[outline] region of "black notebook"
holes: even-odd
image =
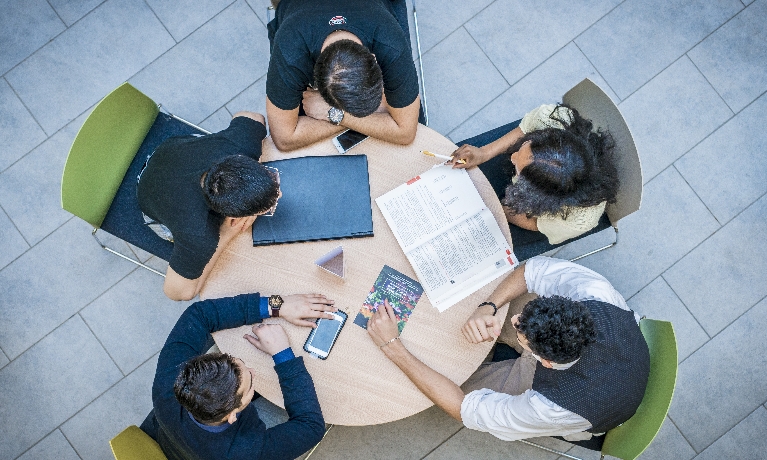
[[[263,164],[279,170],[282,195],[278,202],[275,214],[271,217],[261,216],[256,219],[252,231],[254,246],[344,238],[373,236],[373,228],[367,160],[365,155],[337,155],[333,156],[308,157],[271,161]]]

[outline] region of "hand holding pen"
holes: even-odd
[[[469,145],[462,145],[451,154],[451,161],[448,161],[447,164],[452,164],[453,168],[464,169],[474,167],[490,159],[481,148],[476,147]]]

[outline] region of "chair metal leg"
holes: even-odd
[[[113,254],[131,262],[152,272],[163,277],[167,276],[166,275],[144,264],[139,261],[126,256],[108,247],[104,244],[101,241],[96,235],[98,228],[93,228],[92,235],[94,238],[103,249]]]
[[[171,117],[179,121],[200,131],[206,134],[211,134],[211,132],[192,123],[182,118],[177,116],[174,114],[163,108],[162,104],[158,104],[158,108],[165,113]]]
[[[335,426],[331,424],[327,429],[321,440],[315,445],[304,459],[304,460],[308,460],[312,454],[313,454],[316,449],[325,438],[330,430]]]
[[[522,443],[536,447],[549,452],[553,453],[575,460],[584,460],[580,458],[570,455],[566,453],[562,452],[531,442],[524,440],[517,441]],[[601,457],[604,458],[604,456]]]
[[[613,227],[613,228],[615,232],[615,240],[614,242],[610,244],[592,251],[574,258],[569,260],[572,262],[594,254],[601,251],[612,247],[618,244],[618,239],[619,235],[617,227]]]
[[[267,22],[268,24],[271,20],[270,15],[271,17],[271,11],[272,13],[275,9],[274,6],[270,5],[266,7],[267,13],[266,11],[266,16]]]
[[[428,127],[429,121],[428,110],[426,100],[426,92],[421,47],[420,37],[417,16],[416,0],[413,0],[413,14],[416,39],[418,60],[420,73],[422,96],[421,102],[423,106],[425,123]]]

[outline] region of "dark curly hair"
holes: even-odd
[[[212,164],[204,176],[203,183],[203,194],[208,205],[213,211],[226,217],[245,217],[261,213],[268,210],[277,202],[279,195],[279,186],[276,180],[268,170],[256,160],[250,157],[242,155],[232,155],[219,160]]]
[[[241,378],[241,371],[236,362],[234,357],[228,354],[218,353],[210,353],[193,358],[185,363],[174,383],[174,394],[181,405],[199,422],[209,424],[220,422],[223,418],[241,405],[243,395],[238,394]]]
[[[525,336],[531,350],[540,357],[559,364],[569,363],[580,357],[584,348],[596,340],[596,332],[594,322],[589,309],[583,303],[559,296],[539,297],[527,303],[519,317],[516,329]]]
[[[521,170],[518,181],[507,186],[504,202],[514,214],[524,214],[528,217],[538,217],[545,214],[556,215],[567,218],[570,209],[576,207],[590,207],[602,202],[615,203],[619,184],[617,170],[613,158],[614,142],[610,133],[599,130],[592,133],[593,123],[581,116],[576,110],[565,105],[558,105],[571,110],[572,120],[566,120],[558,117],[559,108],[552,112],[551,118],[561,123],[566,129],[548,128],[531,132],[523,136],[506,151],[506,157],[519,150],[524,143],[529,141],[533,156],[533,162]],[[506,162],[506,171],[511,180],[516,172],[510,162]]]
[[[314,77],[316,87],[325,101],[332,106],[343,110],[356,117],[364,117],[373,113],[381,104],[383,92],[383,81],[382,72],[374,56],[367,48],[351,40],[339,40],[327,46],[321,53],[314,67]]]

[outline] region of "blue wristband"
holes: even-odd
[[[282,363],[290,360],[296,358],[291,348],[289,347],[272,356],[275,366]]]

